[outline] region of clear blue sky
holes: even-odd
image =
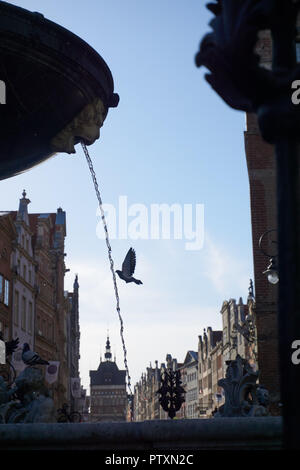
[[[247,297],[248,282],[253,273],[249,191],[243,136],[245,118],[243,114],[232,110],[210,89],[203,76],[205,71],[195,68],[194,59],[201,38],[208,29],[209,14],[201,1],[155,0],[148,2],[144,0],[17,0],[10,3],[41,13],[80,36],[99,52],[111,69],[120,102],[118,108],[110,110],[101,132],[101,139],[89,148],[97,173],[104,202],[117,205],[119,196],[127,195],[129,204],[139,203],[149,207],[152,203],[205,204],[205,240],[203,250],[186,252],[183,240],[111,240],[116,267],[120,266],[129,247],[134,245],[137,255],[136,277],[143,279],[143,286],[119,284],[129,366],[133,385],[151,361],[163,362],[168,352],[182,362],[188,349],[197,350],[198,336],[207,326],[221,329],[220,308],[224,299]],[[22,175],[0,182],[1,210],[16,210],[24,187],[31,201],[29,212],[54,212],[60,206],[67,212],[66,264],[71,271],[66,276],[66,289],[71,290],[75,274],[79,275],[80,293],[81,355],[80,367],[83,385],[89,385],[89,369],[98,368],[100,350],[104,352],[107,327],[119,367],[123,367],[121,342],[105,242],[96,236],[96,227],[99,220],[96,216],[97,203],[89,173],[81,148],[77,146],[77,155],[61,154]]]

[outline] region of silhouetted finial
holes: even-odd
[[[248,299],[254,299],[253,283],[252,279],[250,279],[250,284],[248,290],[249,294],[248,295]]]
[[[112,356],[111,352],[109,336],[107,336],[106,346],[105,359],[108,361],[110,361]]]

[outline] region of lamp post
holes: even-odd
[[[269,283],[273,284],[277,284],[279,281],[278,267],[277,258],[278,254],[276,251],[276,254],[272,254],[268,252],[264,249],[263,244],[264,241],[267,236],[268,235],[273,232],[278,232],[274,229],[272,229],[264,232],[261,236],[259,240],[259,247],[262,253],[269,258],[269,264],[267,268],[263,273],[267,276]],[[272,244],[277,244],[277,241],[272,240]]]

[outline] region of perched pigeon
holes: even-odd
[[[44,365],[48,365],[49,363],[48,361],[44,360],[36,353],[30,350],[28,343],[24,343],[23,348],[22,355],[22,359],[25,364],[30,366],[33,365],[41,364]]]
[[[135,282],[137,284],[142,284],[142,281],[138,280],[133,277],[132,276],[134,272],[136,264],[136,256],[135,251],[131,248],[130,248],[126,256],[122,265],[122,271],[118,270],[116,270],[116,272],[119,276],[122,279],[127,283],[131,282]]]

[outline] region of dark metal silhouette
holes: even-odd
[[[12,354],[17,348],[19,343],[19,338],[17,338],[10,341],[6,341],[5,344],[5,350],[6,358]],[[0,340],[4,341],[3,334],[2,330],[1,332],[0,330]]]
[[[1,370],[0,374],[9,385],[11,385],[14,381],[16,377],[16,371],[13,365],[8,358],[13,354],[18,347],[19,343],[19,338],[17,338],[10,341],[6,341],[5,344],[5,350],[6,362],[9,366],[11,368],[12,374],[12,376],[9,372],[9,370],[5,368],[1,368]],[[0,331],[0,340],[4,341],[3,337],[3,333],[4,332]]]
[[[259,240],[259,247],[261,251],[265,256],[269,258],[269,264],[263,274],[266,274],[268,278],[268,281],[273,284],[277,284],[278,280],[279,280],[278,273],[278,264],[277,259],[278,253],[278,249],[274,250],[274,253],[270,253],[264,248],[263,243],[266,238],[269,234],[273,232],[277,232],[277,230],[276,229],[272,229],[264,232],[261,236]],[[278,241],[272,240],[271,243],[277,245],[278,245]]]
[[[210,72],[205,78],[219,95],[233,108],[244,111],[257,113],[261,131],[265,140],[273,143],[283,138],[292,137],[299,141],[300,109],[292,103],[292,82],[300,78],[300,66],[296,64],[294,47],[290,47],[295,40],[296,29],[295,24],[299,2],[272,0],[218,0],[217,3],[209,3],[206,7],[216,15],[211,22],[212,32],[208,34],[202,39],[199,51],[196,56],[196,66],[206,66]],[[259,55],[254,51],[260,30],[271,29],[273,40],[273,69],[269,70],[259,66]]]
[[[180,409],[182,404],[185,400],[184,394],[186,393],[184,389],[181,385],[181,375],[179,370],[175,371],[168,369],[164,371],[162,379],[162,385],[156,393],[160,394],[161,396],[159,399],[160,405],[162,406],[163,410],[167,412],[169,417],[172,419],[176,416],[176,412]]]
[[[293,341],[299,339],[300,325],[300,298],[299,294],[300,278],[300,194],[299,187],[300,161],[298,148],[300,136],[300,107],[292,102],[293,82],[300,79],[300,66],[296,60],[296,22],[300,6],[299,0],[220,0],[207,6],[215,16],[211,22],[212,31],[203,38],[196,59],[197,66],[205,65],[211,72],[205,77],[217,93],[234,109],[256,113],[260,130],[263,138],[270,143],[275,144],[277,184],[278,246],[279,283],[278,288],[278,318],[281,394],[284,420],[284,447],[290,449],[298,449],[300,444],[299,424],[300,420],[300,411],[298,391],[300,387],[300,368],[292,363],[291,358]],[[259,66],[259,56],[254,52],[260,30],[270,30],[272,41],[272,69],[268,70]]]

